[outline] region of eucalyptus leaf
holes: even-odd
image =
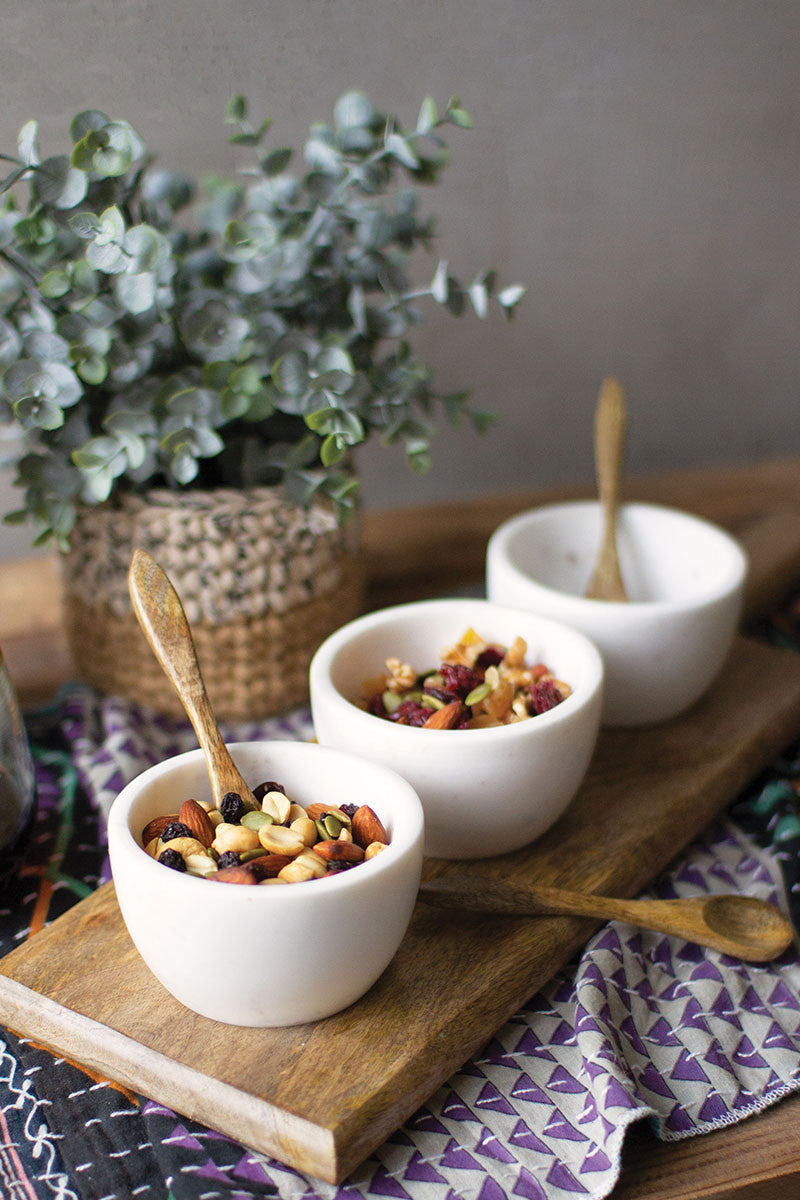
[[[110,123],[109,118],[103,113],[97,110],[86,110],[77,114],[72,120],[70,126],[70,135],[73,143],[80,141],[90,132],[100,130]]]
[[[292,159],[293,153],[291,148],[284,147],[275,149],[261,158],[260,163],[261,168],[267,176],[273,176],[282,173],[287,167]]]
[[[405,166],[413,170],[419,169],[420,164],[420,160],[414,152],[409,142],[397,133],[391,133],[386,141],[386,149]]]
[[[281,391],[293,396],[303,395],[308,388],[310,382],[308,361],[305,355],[300,352],[290,352],[277,360],[272,369],[272,377],[276,387]]]
[[[16,329],[10,320],[0,317],[0,368],[11,363],[17,359],[21,350],[22,341]]]
[[[56,209],[70,209],[83,200],[88,192],[88,178],[84,172],[70,165],[70,159],[66,155],[52,157],[43,161],[35,170],[33,189],[40,203],[53,205]]]
[[[418,117],[416,127],[417,133],[424,135],[430,133],[432,129],[436,126],[438,119],[438,113],[436,104],[434,99],[429,96],[424,99],[421,106]]]
[[[238,123],[244,120],[247,114],[247,103],[245,97],[237,94],[231,97],[226,106],[225,111],[225,119],[227,123]]]
[[[36,165],[39,161],[38,138],[38,121],[30,120],[23,125],[19,133],[17,144],[19,155],[25,165]]]
[[[497,301],[505,308],[510,310],[518,304],[524,294],[526,289],[520,285],[516,285],[505,288],[497,294]]]
[[[362,127],[370,125],[376,117],[376,111],[368,97],[361,91],[351,91],[341,96],[337,101],[334,107],[334,120],[338,129],[348,129],[352,127]]]
[[[114,287],[115,295],[120,304],[127,312],[137,315],[146,312],[153,307],[156,298],[157,284],[156,276],[148,271],[135,274],[118,274],[115,280]]]
[[[80,212],[72,215],[69,219],[69,225],[73,232],[80,238],[87,240],[95,238],[101,231],[102,226],[99,218],[93,212]]]
[[[447,302],[449,291],[448,266],[446,262],[441,261],[438,265],[433,279],[430,286],[431,297],[439,303],[443,304]]]

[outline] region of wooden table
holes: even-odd
[[[786,1099],[763,1114],[713,1134],[677,1143],[659,1143],[641,1124],[627,1134],[621,1179],[613,1194],[616,1200],[770,1200],[777,1196],[800,1195],[800,1095]],[[490,495],[440,505],[365,514],[363,537],[370,608],[436,594],[482,580],[486,539],[505,517],[538,503],[592,493],[588,486],[523,493]],[[25,706],[45,700],[74,673],[62,633],[60,583],[56,559],[42,555],[0,564],[0,642],[14,683]],[[699,469],[629,480],[624,491],[629,497],[673,504],[702,514],[733,529],[776,509],[796,510],[800,522],[800,457],[731,468]],[[771,582],[771,594],[800,582],[800,558],[784,557]],[[765,597],[750,593],[747,608],[751,616],[764,608]]]

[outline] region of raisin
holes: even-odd
[[[540,715],[562,702],[563,697],[554,684],[552,680],[544,680],[533,684],[530,686],[531,705],[535,714]]]
[[[352,820],[359,806],[352,803],[347,803],[339,806],[340,811],[342,812]]]
[[[357,863],[345,860],[333,860],[328,862],[327,867],[327,873],[336,873],[350,869],[358,864]]]
[[[229,824],[239,824],[246,810],[245,806],[240,795],[235,792],[229,792],[222,799],[220,803],[219,808],[225,822]]]
[[[219,869],[223,869],[228,867],[240,865],[240,853],[230,850],[228,851],[224,851],[220,856],[217,864]]]
[[[265,781],[256,786],[253,790],[253,794],[256,800],[261,801],[268,792],[275,791],[285,794],[285,790],[281,784],[274,781]]]
[[[181,872],[186,872],[186,864],[181,854],[173,849],[167,848],[159,855],[158,862],[174,870]]]
[[[165,826],[160,835],[161,841],[165,843],[177,838],[186,837],[193,837],[195,836],[189,828],[182,822],[176,820]]]

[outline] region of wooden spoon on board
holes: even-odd
[[[627,603],[628,598],[621,574],[618,556],[616,529],[626,417],[626,400],[621,386],[616,378],[606,378],[601,387],[595,417],[595,462],[599,497],[603,514],[603,531],[600,549],[594,572],[586,592],[586,598]]]
[[[251,790],[234,764],[221,736],[203,681],[189,625],[178,594],[165,572],[147,552],[137,548],[133,555],[128,580],[133,609],[149,643],[166,674],[174,684],[204,752],[215,803],[218,808],[226,793],[237,792],[247,807],[260,808]]]
[[[792,926],[774,906],[754,898],[735,895],[714,895],[672,900],[624,900],[541,885],[518,885],[512,882],[463,876],[457,879],[444,876],[430,879],[421,884],[420,897],[424,902],[438,907],[515,916],[548,915],[576,915],[618,920],[640,927],[679,937],[747,961],[768,961],[780,955],[790,944],[794,932]]]

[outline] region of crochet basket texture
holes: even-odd
[[[307,701],[308,667],[315,650],[327,635],[360,612],[363,601],[363,573],[359,558],[357,523],[341,528],[329,508],[316,505],[307,511],[288,502],[277,488],[172,492],[166,489],[126,495],[112,503],[81,509],[71,539],[71,550],[62,556],[66,631],[78,675],[104,694],[121,696],[172,717],[184,715],[180,700],[153,654],[132,612],[126,580],[134,548],[143,548],[162,566],[177,590],[190,624],[201,670],[216,715],[221,721],[259,720]]]

